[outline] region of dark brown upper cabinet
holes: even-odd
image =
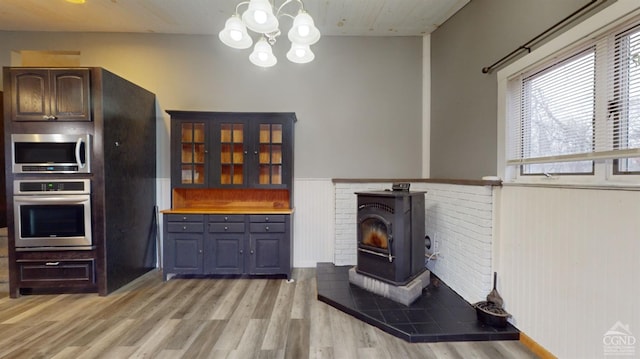
[[[85,68],[55,69],[21,68],[19,69],[10,69],[12,102],[11,107],[11,118],[15,121],[91,121],[90,90],[90,70]]]

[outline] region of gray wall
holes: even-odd
[[[226,111],[291,111],[297,113],[295,157],[295,178],[362,178],[419,177],[421,173],[422,93],[422,39],[418,37],[374,37],[366,38],[344,37],[323,37],[313,48],[317,60],[307,65],[292,64],[285,58],[287,38],[281,38],[274,51],[280,62],[274,67],[266,70],[256,67],[248,61],[249,50],[236,50],[225,47],[215,36],[137,34],[0,32],[0,66],[11,66],[11,50],[81,50],[81,65],[103,67],[155,93],[165,123],[159,135],[159,177],[168,178],[168,131],[166,109]]]
[[[515,49],[524,44],[589,2],[585,0],[473,0],[431,34],[431,133],[430,146],[431,156],[430,175],[434,178],[455,178],[476,179],[497,173],[497,88],[496,73],[482,74],[481,69],[494,63]]]

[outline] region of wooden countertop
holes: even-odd
[[[295,210],[292,208],[279,208],[257,207],[238,207],[226,206],[224,207],[200,207],[178,208],[174,208],[163,210],[160,213],[167,214],[292,214]]]

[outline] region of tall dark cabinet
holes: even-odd
[[[9,255],[10,295],[15,298],[21,294],[48,292],[96,292],[105,296],[155,267],[157,218],[156,213],[156,107],[154,94],[102,68],[5,68],[3,69],[4,91],[4,137]],[[90,188],[92,247],[80,250],[53,248],[16,248],[16,216],[13,202],[15,181],[28,181],[45,182],[58,180],[89,180]],[[90,137],[90,171],[86,173],[13,172],[11,134],[51,134],[82,135]]]
[[[293,148],[295,113],[260,113],[167,111],[171,116],[171,172],[172,208],[164,211],[164,256],[163,269],[165,279],[174,274],[248,274],[253,275],[274,274],[291,275],[292,260],[293,172]]]
[[[6,193],[0,190],[0,227],[2,228],[7,227],[6,209],[7,205],[6,198]],[[3,123],[4,110],[3,105],[3,100],[4,100],[2,91],[0,91],[0,123]],[[4,171],[0,171],[0,188],[6,188],[6,180]],[[4,124],[0,129],[0,148],[4,148]],[[0,160],[3,168],[5,168],[6,164],[4,156]]]

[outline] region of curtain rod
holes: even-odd
[[[516,54],[523,50],[531,52],[531,45],[540,39],[544,37],[559,27],[575,17],[586,9],[592,7],[595,3],[600,2],[604,3],[609,0],[591,0],[591,1],[560,21],[554,25],[548,28],[544,31],[532,39],[517,48],[499,60],[489,66],[482,68],[482,73],[490,73],[496,67],[503,64],[505,62],[510,59]]]

